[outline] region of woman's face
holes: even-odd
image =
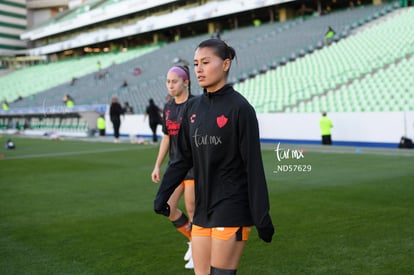
[[[216,54],[214,48],[204,47],[203,48],[199,48],[195,51],[194,60],[194,69],[199,85],[207,90],[207,92],[214,92],[218,90],[223,87],[226,83],[227,72],[228,72],[231,63],[229,59],[223,60],[218,56]]]
[[[168,91],[170,95],[174,97],[178,97],[186,91],[188,84],[188,80],[184,81],[177,73],[173,72],[169,72],[167,75],[166,86]]]

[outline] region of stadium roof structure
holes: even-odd
[[[142,0],[108,0],[104,1],[100,0],[92,0],[72,10],[60,14],[43,24],[22,34],[20,39],[27,40],[33,40],[77,29],[83,27],[92,25],[97,23],[127,15],[129,14],[147,10],[151,8],[178,1],[176,0],[154,0],[150,1]],[[103,2],[106,4],[99,4]]]
[[[194,22],[210,19],[265,7],[284,3],[292,1],[284,0],[258,0],[254,1],[244,0],[226,0],[224,1],[213,1],[200,6],[189,8],[183,8],[167,14],[149,16],[142,20],[138,20],[132,24],[115,27],[101,28],[95,31],[80,34],[73,38],[67,40],[28,50],[28,55],[36,55],[49,54],[121,38],[163,29]],[[125,0],[121,1],[109,0],[110,4],[108,3],[92,10],[88,10],[87,6],[83,5],[78,8],[79,12],[74,16],[72,15],[66,19],[31,30],[24,33],[19,37],[24,40],[34,40],[61,33],[123,16],[132,13],[149,9],[149,8],[176,1],[162,0],[147,1],[139,0]],[[91,5],[94,3],[87,2]]]

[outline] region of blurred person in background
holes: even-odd
[[[71,108],[73,108],[75,105],[75,103],[72,97],[68,94],[63,97],[64,104],[65,102],[66,107]]]
[[[99,132],[99,136],[105,136],[106,134],[106,123],[105,118],[103,114],[102,114],[98,117],[97,122],[97,127]]]
[[[133,107],[132,108],[129,104],[129,102],[124,102],[124,105],[123,110],[124,114],[134,114]]]
[[[114,133],[114,138],[115,136],[114,142],[117,143],[119,142],[120,131],[121,121],[121,115],[123,115],[123,109],[116,96],[111,97],[110,113],[110,119],[113,125]]]
[[[2,107],[3,111],[8,111],[9,109],[9,105],[7,101],[5,99],[2,103]]]
[[[326,112],[322,112],[322,116],[319,121],[320,129],[321,133],[322,143],[324,145],[332,145],[331,130],[332,127],[333,129],[333,124],[331,120],[327,117],[327,113]]]
[[[152,132],[152,142],[154,143],[158,143],[157,128],[158,125],[162,125],[162,119],[161,115],[162,111],[155,103],[153,99],[151,99],[153,98],[149,99],[149,104],[146,108],[146,110],[144,114],[144,120],[145,122],[147,116],[149,116],[149,126]]]

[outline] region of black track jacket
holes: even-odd
[[[273,227],[269,212],[269,204],[268,193],[261,154],[258,124],[255,112],[249,102],[229,85],[225,86],[215,93],[207,93],[193,98],[188,102],[183,114],[182,122],[178,137],[177,156],[169,165],[161,182],[154,204],[155,211],[160,213],[172,193],[184,178],[188,170],[194,166],[195,182],[195,211],[193,223],[206,228],[217,227],[227,227],[250,226],[255,225],[258,229],[262,228],[267,232],[271,231],[270,240],[273,233]]]
[[[177,151],[177,145],[178,135],[181,124],[184,109],[189,100],[194,96],[190,95],[187,101],[183,103],[177,104],[174,99],[170,100],[169,102],[165,104],[163,112],[163,126],[162,130],[164,134],[169,135],[170,140],[169,155],[170,162],[176,157]],[[187,180],[194,179],[193,173],[191,168],[185,179]]]

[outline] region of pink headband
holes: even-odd
[[[173,72],[174,73],[175,73],[184,80],[189,80],[189,78],[186,71],[180,67],[176,66],[175,66],[171,68],[170,68],[168,72],[169,73]]]

